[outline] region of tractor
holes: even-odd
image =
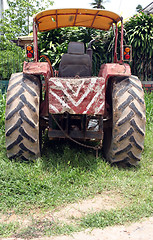
[[[123,18],[111,11],[96,9],[80,9],[53,9],[40,12],[33,17],[33,47],[28,45],[28,56],[32,56],[34,51],[33,61],[25,61],[23,67],[23,72],[12,74],[7,91],[5,128],[7,155],[9,159],[20,159],[28,161],[36,159],[41,156],[42,134],[46,128],[49,139],[69,139],[83,146],[95,149],[97,153],[99,149],[103,149],[103,155],[108,162],[113,163],[122,163],[126,165],[137,165],[141,158],[141,155],[144,148],[145,126],[146,121],[144,95],[141,82],[136,76],[131,75],[131,71],[130,66],[127,61],[131,60],[131,51],[130,46],[123,47]],[[112,27],[114,31],[114,41],[113,62],[101,65],[98,76],[92,76],[92,55],[91,42],[85,52],[84,42],[70,42],[68,46],[68,52],[62,55],[58,71],[53,68],[48,56],[39,56],[38,51],[37,32],[43,32],[64,27],[82,27],[93,28],[107,31]],[[118,45],[118,27],[119,23],[121,27],[120,42]],[[45,94],[42,90],[42,79],[44,79],[45,85]],[[89,144],[90,141],[99,142],[98,146]],[[44,57],[45,61],[40,61],[40,57]],[[120,46],[120,54],[117,50],[119,44]]]

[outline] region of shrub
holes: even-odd
[[[148,124],[153,124],[153,92],[149,93],[145,93],[145,97],[146,109],[146,116],[147,124],[150,125]]]

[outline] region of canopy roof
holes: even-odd
[[[113,12],[97,9],[78,9],[71,8],[73,9],[53,9],[40,12],[38,14],[34,15],[34,20],[36,23],[40,32],[46,31],[58,28],[65,27],[81,26],[90,28],[94,28],[104,30],[109,30],[112,24],[112,23],[116,23],[120,21],[121,19],[119,15]]]

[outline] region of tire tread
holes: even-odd
[[[6,142],[7,154],[10,159],[19,158],[23,160],[27,160],[34,159],[40,156],[39,135],[39,118],[40,86],[39,79],[32,75],[27,75],[22,73],[12,74],[9,84],[7,93],[6,106],[6,118],[5,122],[6,136]]]
[[[113,107],[112,113],[113,113],[112,135],[111,138],[110,146],[105,154],[107,159],[112,163],[121,162],[126,163],[132,165],[136,165],[140,160],[142,152],[144,148],[145,126],[146,119],[145,116],[145,109],[144,94],[140,80],[137,77],[131,76],[121,81],[117,81],[113,83],[112,103]]]

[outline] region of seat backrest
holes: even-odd
[[[70,42],[68,45],[68,54],[72,54],[76,55],[74,54],[79,55],[83,55],[85,51],[84,48],[84,43],[82,42]]]
[[[59,67],[59,77],[74,77],[77,75],[81,77],[84,77],[91,76],[92,66],[91,61],[89,55],[85,54],[84,53],[84,43],[80,42],[70,42],[68,46],[68,53],[63,55]]]

